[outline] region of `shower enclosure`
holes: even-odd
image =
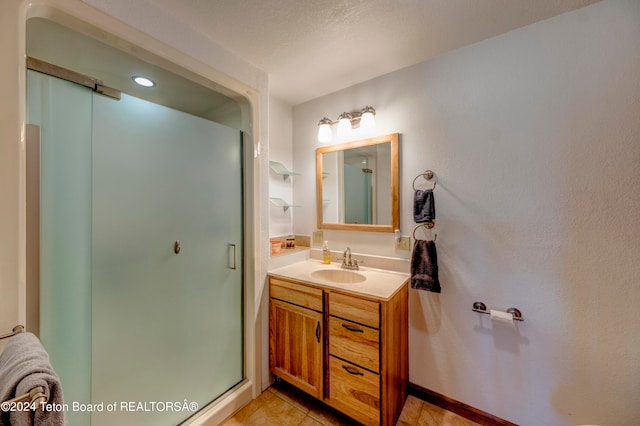
[[[40,337],[63,384],[70,424],[112,425],[116,424],[171,425],[180,423],[244,379],[243,328],[243,160],[241,131],[124,94],[120,100],[105,97],[85,87],[29,70],[28,75],[28,122],[41,127],[40,294]]]
[[[344,161],[343,178],[344,198],[343,203],[344,207],[345,223],[360,224],[371,224],[376,223],[373,216],[375,212],[373,200],[373,194],[372,177],[373,171],[366,166],[367,158],[362,159],[358,159],[355,165]]]

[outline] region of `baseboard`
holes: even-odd
[[[206,406],[193,416],[180,425],[189,426],[212,426],[222,424],[223,422],[252,401],[252,393],[253,383],[246,379],[235,387]]]
[[[497,417],[493,415],[438,393],[409,382],[408,389],[408,393],[427,402],[457,414],[468,419],[485,426],[519,426],[516,424]]]

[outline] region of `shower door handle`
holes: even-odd
[[[229,243],[229,268],[235,270],[237,269],[237,248],[236,244]]]

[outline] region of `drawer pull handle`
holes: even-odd
[[[363,333],[364,331],[364,330],[353,326],[348,324],[343,323],[342,326],[343,327],[352,332],[358,332]]]
[[[364,376],[364,374],[363,373],[348,366],[344,365],[342,365],[342,368],[350,374]]]
[[[317,325],[315,332],[316,338],[318,343],[320,343],[320,323],[318,320]]]

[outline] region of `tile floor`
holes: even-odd
[[[266,426],[270,425],[285,426],[345,426],[358,424],[353,421],[284,382],[280,381],[269,388],[253,401],[224,423],[224,426],[246,425],[251,426]],[[409,395],[397,424],[403,426],[472,426],[478,424],[453,413],[442,409]]]

